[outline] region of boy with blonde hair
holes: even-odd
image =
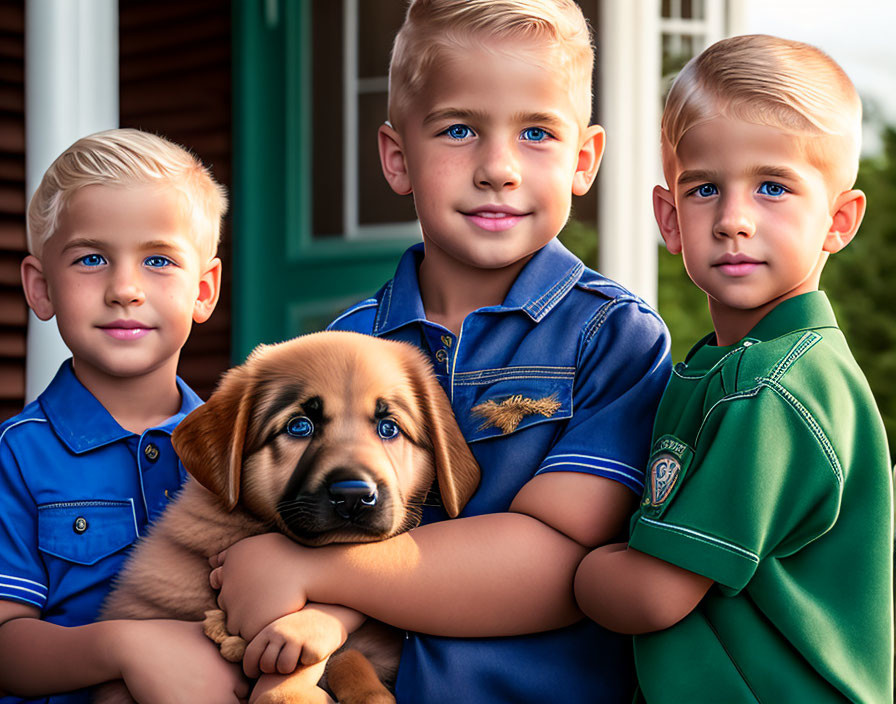
[[[425,524],[387,542],[306,550],[270,535],[244,541],[229,549],[211,583],[223,585],[220,599],[233,631],[252,637],[268,623],[311,600],[345,605],[407,630],[396,689],[398,702],[630,702],[633,686],[630,642],[582,619],[572,594],[574,570],[588,549],[619,536],[640,492],[653,413],[669,373],[667,332],[659,317],[631,293],[587,268],[555,239],[570,214],[571,196],[585,194],[594,180],[605,141],[601,127],[589,124],[593,54],[588,26],[573,0],[420,0],[412,3],[395,43],[390,76],[389,122],[379,129],[379,146],[384,175],[395,193],[413,194],[424,241],[405,252],[394,277],[375,296],[347,310],[330,327],[412,342],[429,355],[483,474],[480,486],[459,519],[448,521],[435,492],[423,510]]]
[[[759,35],[730,38],[713,45],[683,68],[668,97],[662,127],[664,167],[668,189],[657,186],[654,195],[656,218],[669,252],[682,254],[689,277],[706,293],[714,328],[675,369],[658,411],[644,495],[632,522],[629,543],[598,548],[582,562],[575,581],[581,609],[607,628],[633,634],[640,687],[647,702],[886,702],[893,698],[892,486],[884,427],[867,383],[851,354],[818,281],[826,259],[846,246],[857,232],[865,209],[865,195],[853,188],[858,166],[861,107],[856,91],[840,67],[822,51],[801,43]]]
[[[226,202],[224,191],[192,154],[162,138],[135,130],[123,129],[97,133],[77,141],[51,164],[30,202],[27,218],[28,255],[21,265],[27,303],[42,321],[55,317],[62,337],[72,354],[40,397],[0,427],[0,691],[13,694],[4,703],[32,697],[69,704],[88,702],[87,686],[122,677],[136,698],[145,702],[235,702],[248,686],[202,634],[200,624],[159,621],[112,621],[92,623],[130,547],[165,507],[186,477],[169,440],[174,427],[202,401],[175,375],[179,356],[193,322],[202,323],[211,315],[219,296],[221,263],[215,255]]]

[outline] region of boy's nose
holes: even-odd
[[[139,280],[138,276],[130,272],[119,271],[115,273],[110,281],[106,291],[106,303],[109,305],[119,305],[123,306],[134,305],[139,305],[143,303],[145,299],[145,294]]]
[[[732,198],[724,200],[721,204],[721,209],[714,225],[714,235],[721,237],[734,237],[741,236],[749,238],[755,234],[755,222],[746,204],[739,202]]]
[[[521,183],[521,175],[518,161],[512,149],[504,145],[491,145],[483,149],[480,160],[476,168],[474,175],[476,186],[484,189],[501,190],[505,188],[515,188]]]

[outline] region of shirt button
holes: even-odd
[[[88,529],[88,524],[87,520],[83,517],[77,517],[73,524],[73,529],[76,534],[83,534]]]
[[[448,335],[442,335],[441,338],[442,343],[444,344],[446,348],[451,348],[453,342],[452,338]]]
[[[154,444],[150,443],[144,447],[144,454],[147,459],[151,462],[155,462],[159,458],[160,452],[158,447]]]
[[[447,351],[443,349],[439,349],[435,354],[435,358],[441,363],[445,363],[447,361],[448,357]]]

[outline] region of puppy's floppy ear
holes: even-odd
[[[177,427],[172,435],[172,443],[186,470],[202,485],[220,498],[230,512],[238,501],[243,455],[243,450],[253,405],[252,389],[254,376],[246,364],[227,372],[216,390],[205,404],[192,411]]]
[[[430,369],[430,364],[417,349],[411,347],[408,351],[408,365],[420,406],[424,416],[425,430],[432,442],[437,482],[444,507],[450,517],[456,517],[474,493],[480,481],[480,469],[457,424],[448,398]]]

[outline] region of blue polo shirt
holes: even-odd
[[[539,473],[562,471],[584,472],[617,480],[640,497],[655,412],[670,373],[668,333],[659,316],[630,292],[586,267],[555,239],[534,255],[521,272],[501,305],[478,309],[467,316],[458,335],[425,319],[416,272],[423,257],[422,243],[409,248],[400,261],[395,276],[374,297],[352,306],[329,326],[414,343],[430,356],[436,374],[451,401],[458,423],[482,470],[481,484],[461,515],[469,516],[506,511],[520,488]],[[631,702],[634,685],[631,640],[584,620],[567,628],[519,637],[460,639],[407,633],[396,685],[399,703],[457,703]],[[489,409],[502,404],[519,409],[517,422],[497,424]],[[426,508],[424,522],[446,519],[447,515],[438,506]]]
[[[69,359],[62,366],[46,390],[19,414],[0,425],[0,599],[25,603],[39,608],[43,620],[70,627],[93,622],[114,576],[119,572],[132,544],[164,509],[187,476],[171,445],[170,436],[177,424],[203,401],[180,379],[176,379],[182,400],[180,411],[162,424],[137,435],[120,427],[95,397],[77,380]],[[39,700],[67,704],[87,702],[86,690]],[[1,704],[23,700],[0,697]]]

